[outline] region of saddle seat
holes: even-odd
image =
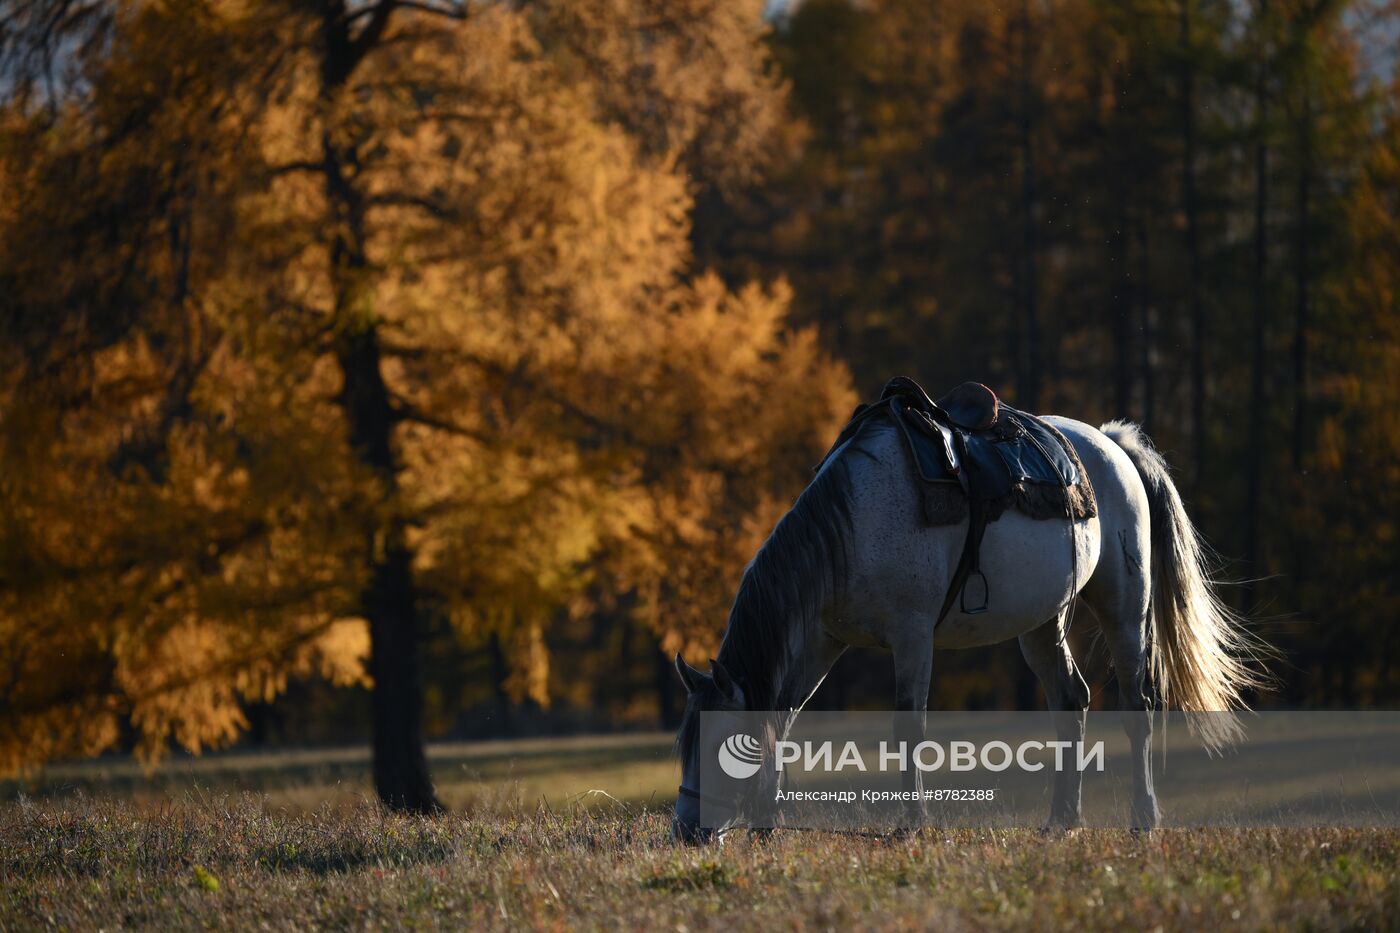
[[[996,394],[985,385],[975,382],[965,382],[937,400],[936,405],[945,412],[952,424],[970,431],[985,431],[995,426],[998,420],[1000,405]]]
[[[936,420],[969,432],[980,432],[989,430],[997,425],[1001,408],[1000,401],[993,390],[979,382],[966,382],[949,391],[935,402],[917,382],[910,378],[899,376],[891,379],[882,391],[881,402],[898,396],[907,399],[916,410],[937,415]]]

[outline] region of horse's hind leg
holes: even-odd
[[[1023,655],[1044,688],[1059,740],[1080,743],[1084,740],[1086,715],[1089,702],[1089,690],[1076,665],[1064,636],[1066,614],[1062,612],[1058,617],[1021,636],[1019,641]],[[1048,828],[1057,829],[1077,827],[1082,824],[1081,801],[1082,774],[1077,768],[1055,771],[1051,811]]]
[[[1131,827],[1135,830],[1152,830],[1158,825],[1159,816],[1151,765],[1151,752],[1153,728],[1153,713],[1147,692],[1147,654],[1144,622],[1137,625],[1126,624],[1107,634],[1119,687],[1120,707],[1123,726],[1130,740],[1133,769],[1133,785],[1131,809]]]
[[[1148,679],[1150,583],[1146,570],[1150,545],[1147,540],[1146,515],[1140,529],[1120,536],[1113,546],[1106,547],[1097,572],[1085,593],[1108,643],[1118,684],[1121,715],[1124,729],[1130,739],[1133,774],[1132,778],[1131,827],[1135,830],[1152,830],[1158,825],[1159,817],[1151,767],[1151,752],[1153,725]]]

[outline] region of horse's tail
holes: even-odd
[[[1216,750],[1240,739],[1243,732],[1235,711],[1248,708],[1243,693],[1268,684],[1259,663],[1270,651],[1244,628],[1244,619],[1224,605],[1216,592],[1206,563],[1209,550],[1190,520],[1165,461],[1139,426],[1125,421],[1111,421],[1099,429],[1125,451],[1136,468],[1147,490],[1151,531],[1150,673],[1163,706],[1175,705],[1188,714],[1188,722],[1207,747]]]

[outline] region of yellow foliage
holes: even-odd
[[[112,746],[126,718],[150,761],[172,740],[192,751],[232,741],[246,725],[241,704],[275,698],[294,676],[363,684],[370,642],[361,604],[369,561],[402,528],[418,592],[471,640],[497,635],[512,667],[507,690],[548,702],[550,626],[627,592],[667,648],[713,646],[742,568],[853,403],[848,374],[819,350],[813,333],[788,328],[786,284],[731,289],[691,267],[688,218],[695,184],[737,184],[758,168],[782,101],[766,70],[758,5],[594,0],[585,3],[475,6],[463,22],[401,9],[353,79],[330,97],[319,92],[314,18],[269,15],[266,5],[209,0],[186,12],[138,3],[124,8],[110,54],[92,62],[91,98],[52,125],[7,111],[0,160],[0,243],[26,314],[71,314],[84,365],[44,372],[19,341],[3,349],[15,375],[2,389],[0,671],[0,766],[3,773]],[[392,477],[367,469],[349,443],[334,348],[339,335],[373,332],[396,419]],[[358,154],[353,177],[363,216],[337,216],[318,168],[326,141]],[[120,224],[130,253],[95,250],[92,213],[125,205],[135,189],[167,193]],[[344,223],[363,239],[365,263],[347,270],[333,261]],[[86,343],[117,298],[139,313]],[[121,143],[87,147],[123,126]],[[73,171],[94,187],[75,199]]]

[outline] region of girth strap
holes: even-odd
[[[968,494],[968,515],[969,525],[958,563],[950,579],[943,603],[934,625],[935,631],[950,612],[955,600],[960,600],[960,609],[964,614],[973,615],[987,612],[989,600],[989,582],[980,568],[980,547],[988,522],[986,503],[979,496]],[[968,582],[974,574],[981,580],[982,588],[980,604],[968,607],[966,587]],[[976,470],[975,462],[966,456],[964,435],[959,431],[954,431],[953,436],[965,471]],[[972,476],[963,477],[965,490],[971,484]]]

